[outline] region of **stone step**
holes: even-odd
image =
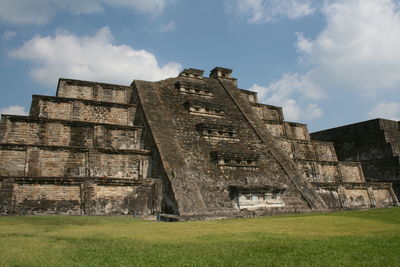
[[[119,85],[103,83],[85,81],[69,79],[59,79],[57,90],[57,97],[82,99],[98,101],[118,103],[126,104],[131,103],[130,99],[131,95],[131,88],[128,86]]]
[[[267,129],[267,130],[272,136],[276,137],[280,137],[292,139],[305,140],[310,140],[308,129],[306,124],[291,122],[275,120],[263,120]]]
[[[342,182],[365,182],[364,174],[363,173],[361,164],[358,162],[336,162],[322,161],[300,160],[294,160],[297,162],[299,169],[301,169],[303,173],[303,177],[309,181],[312,182],[337,183]]]
[[[102,179],[89,177],[31,177],[8,178],[0,178],[0,214],[32,214],[30,215],[43,214],[88,215],[134,215],[138,211],[135,205],[142,205],[136,203],[152,203],[154,188],[158,186],[158,181],[151,179],[144,179],[140,180],[105,178]],[[147,211],[139,210],[141,214]],[[150,209],[154,208],[150,205]]]
[[[81,121],[119,125],[129,126],[133,126],[133,118],[135,117],[136,105],[113,103],[79,99],[73,98],[68,98],[34,95],[32,99],[32,103],[30,112],[30,116],[37,118],[41,118],[58,119],[74,121]]]
[[[0,143],[35,145],[62,146],[66,146],[88,148],[97,148],[121,150],[137,150],[141,148],[142,131],[142,127],[136,126],[124,126],[109,124],[100,124],[88,122],[82,122],[42,118],[36,118],[25,116],[7,115],[3,115],[1,125],[4,131],[0,138]]]
[[[288,154],[290,158],[295,159],[313,160],[324,161],[337,161],[337,158],[333,142],[306,140],[291,139],[285,138],[276,138],[278,145]]]
[[[283,122],[284,118],[282,107],[280,107],[269,105],[258,103],[250,102],[251,105],[254,113],[262,120],[270,120],[279,121]]]
[[[344,209],[367,208],[381,208],[391,206],[395,206],[399,205],[392,189],[391,184],[387,183],[356,182],[325,183],[323,182],[313,182],[311,183],[318,193],[324,200],[327,205],[332,209]]]
[[[7,181],[21,185],[47,184],[60,185],[79,185],[83,183],[87,182],[102,186],[106,185],[119,186],[136,186],[146,184],[148,179],[131,179],[115,177],[90,177],[86,176],[72,177],[48,176],[22,176],[14,177],[8,176],[10,177],[0,177],[0,185],[2,181]]]
[[[150,151],[143,150],[131,151],[96,149],[87,149],[67,147],[47,146],[34,146],[24,145],[2,144],[0,148],[0,177],[7,177],[40,176],[81,177],[85,176],[96,177],[109,177],[130,178],[147,177],[149,162]]]

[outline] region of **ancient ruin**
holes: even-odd
[[[334,142],[334,144],[338,159],[341,161],[360,161],[366,181],[387,182],[392,183],[395,192],[398,198],[400,198],[400,122],[391,120],[379,119],[375,119],[367,121],[330,129],[310,134],[311,138],[317,140]]]
[[[2,115],[0,130],[0,214],[80,214],[97,215],[126,214],[138,216],[161,214],[166,218],[170,215],[185,219],[212,217],[241,217],[303,212],[396,206],[398,202],[389,180],[366,181],[360,162],[338,160],[333,142],[311,140],[305,124],[284,121],[282,108],[258,103],[256,93],[238,88],[236,79],[231,77],[231,70],[218,67],[212,70],[208,78],[204,77],[202,70],[186,69],[177,77],[157,82],[135,81],[129,86],[65,79],[59,79],[56,97],[34,95],[29,116]]]

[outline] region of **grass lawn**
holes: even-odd
[[[400,208],[299,215],[291,215],[250,219],[234,219],[215,221],[164,223],[143,221],[128,217],[20,216],[10,217],[0,217],[0,266],[211,266],[369,266],[400,266]]]

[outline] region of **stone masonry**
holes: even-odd
[[[322,131],[311,134],[312,140],[322,140],[334,142],[335,148],[339,160],[346,161],[357,161],[361,162],[363,172],[367,181],[384,182],[391,182],[398,198],[400,198],[400,122],[391,120],[379,119],[375,119]]]
[[[211,71],[209,78],[204,77],[202,70],[186,69],[177,77],[157,82],[135,81],[128,86],[64,79],[59,80],[56,97],[34,95],[29,116],[2,115],[0,126],[0,214],[83,214],[96,215],[127,214],[139,216],[161,214],[187,219],[211,217],[240,217],[316,211],[394,206],[398,203],[390,182],[384,178],[366,182],[360,162],[338,161],[334,143],[323,140],[311,140],[305,124],[284,121],[282,108],[258,103],[256,93],[239,89],[229,69],[217,67]]]

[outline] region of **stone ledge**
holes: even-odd
[[[286,123],[290,125],[291,126],[302,126],[307,127],[307,124],[306,124],[295,122],[284,121],[284,123]]]
[[[266,104],[260,103],[250,102],[251,107],[252,106],[261,107],[266,107],[278,110],[282,110],[282,107]],[[251,91],[245,90],[243,89],[239,89],[239,90],[247,92],[253,92]],[[254,91],[253,93],[255,93]]]
[[[391,188],[392,183],[384,182],[365,182],[361,183],[345,182],[310,182],[312,185],[324,188],[333,188],[342,187],[354,189],[366,189],[369,187],[373,187],[373,189],[386,189]]]
[[[150,155],[152,151],[148,150],[121,150],[107,149],[99,148],[91,149],[84,147],[61,146],[59,146],[39,145],[17,144],[0,144],[0,150],[25,150],[30,147],[39,148],[47,150],[66,150],[84,152],[98,152],[108,154],[133,154]]]
[[[94,106],[109,106],[114,107],[125,108],[127,109],[131,107],[137,107],[137,105],[131,104],[127,104],[111,102],[107,102],[92,100],[76,98],[69,98],[52,96],[40,95],[33,95],[32,98],[33,100],[37,99],[42,100],[48,100],[54,102],[73,102],[75,101],[85,103]]]
[[[30,177],[26,176],[20,177],[10,176],[8,177],[0,177],[0,181],[4,180],[9,179],[13,180],[15,184],[51,184],[74,185],[79,185],[85,182],[92,182],[98,185],[104,185],[127,186],[133,186],[138,185],[151,186],[155,183],[157,179],[153,179],[149,178],[145,179],[127,179],[112,177],[106,177],[102,178],[96,177]]]
[[[24,116],[18,115],[3,115],[0,117],[8,119],[11,121],[32,122],[42,123],[51,122],[60,123],[68,125],[79,126],[102,126],[108,129],[123,130],[131,130],[140,129],[144,127],[142,126],[129,126],[113,124],[101,123],[92,122],[80,121],[65,120],[59,119],[55,119],[39,117]]]
[[[312,144],[323,144],[323,145],[327,144],[334,145],[334,142],[328,141],[311,140],[297,139],[292,138],[288,137],[273,137],[279,140],[295,141],[296,142],[307,144],[311,143]]]
[[[69,84],[68,85],[87,86],[99,85],[102,86],[112,87],[112,89],[121,90],[126,90],[130,88],[130,86],[116,84],[97,82],[81,80],[74,79],[60,78],[58,83],[62,82],[60,81],[64,81]],[[57,88],[58,90],[58,87]]]
[[[361,166],[361,162],[353,161],[331,161],[317,160],[299,159],[294,159],[294,161],[307,162],[312,162],[328,164],[335,165],[343,164],[344,165]]]
[[[397,162],[398,160],[400,164],[400,156],[391,156],[393,157],[380,158],[365,160],[363,160],[359,162],[360,164],[374,162],[386,163],[390,161],[395,161]],[[345,162],[347,162],[346,160]]]

